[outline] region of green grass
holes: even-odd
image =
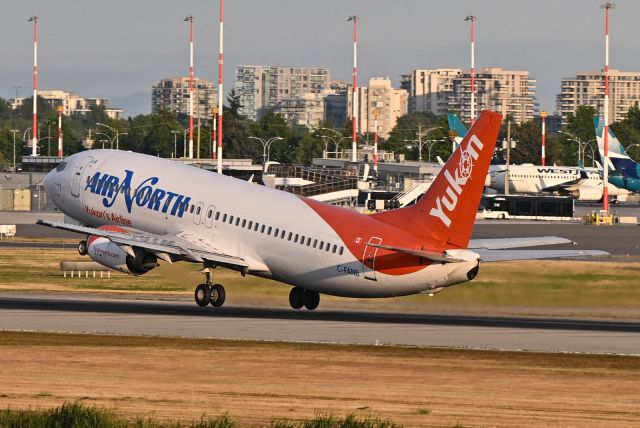
[[[61,406],[53,409],[22,410],[8,409],[0,411],[0,426],[4,428],[127,428],[131,427],[140,428],[180,428],[184,427],[199,428],[232,428],[237,425],[227,414],[214,418],[202,416],[200,420],[193,422],[161,421],[150,418],[137,418],[133,420],[128,420],[109,410],[86,406],[79,403],[65,403]],[[271,427],[276,428],[400,428],[390,420],[381,420],[377,418],[348,415],[344,417],[337,417],[333,415],[317,415],[314,419],[300,421],[276,420],[271,422]]]
[[[636,259],[616,259],[601,261],[552,261],[496,263],[482,264],[478,277],[473,281],[451,287],[433,297],[418,295],[393,299],[365,300],[361,302],[323,295],[323,305],[355,305],[364,309],[391,309],[397,311],[430,311],[434,308],[456,306],[466,307],[495,306],[514,308],[595,308],[640,310],[640,262]],[[75,249],[61,250],[0,250],[0,289],[36,290],[48,287],[73,291],[175,293],[190,296],[195,286],[205,279],[198,271],[201,266],[182,262],[169,265],[162,261],[160,267],[142,276],[113,273],[111,278],[63,278],[59,269],[59,260],[89,260],[78,255]],[[235,304],[244,302],[286,306],[290,286],[251,276],[243,277],[237,272],[224,269],[215,269],[214,281],[224,284],[229,302]]]

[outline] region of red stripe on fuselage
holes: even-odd
[[[104,225],[99,227],[96,229],[107,231],[123,233],[127,233],[129,232],[125,229],[121,227],[114,225]],[[87,239],[87,246],[90,246],[96,239],[100,238],[100,236],[92,235],[90,235]]]
[[[419,241],[408,232],[377,220],[367,215],[302,197],[300,199],[316,212],[337,234],[354,257],[361,262],[363,261],[369,238],[380,238],[382,244],[414,249],[422,249]],[[404,275],[416,272],[428,266],[431,262],[425,259],[380,248],[370,248],[369,253],[376,252],[375,261],[375,271],[390,275]],[[372,264],[368,258],[364,265],[373,268]]]

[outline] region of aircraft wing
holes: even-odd
[[[117,244],[130,247],[134,246],[147,249],[157,254],[162,253],[178,256],[188,261],[197,262],[210,261],[221,265],[248,268],[248,263],[243,259],[226,253],[201,237],[190,233],[181,233],[177,235],[157,235],[131,228],[118,227],[119,231],[96,228],[66,223],[38,220],[36,224],[96,236],[104,237]]]
[[[544,236],[540,237],[507,238],[483,239],[473,239],[469,241],[468,248],[472,250],[483,249],[488,250],[505,249],[537,246],[566,244],[575,244],[575,242],[564,238],[551,236]]]
[[[609,255],[609,253],[598,250],[497,250],[475,249],[474,251],[480,255],[480,260],[484,262],[491,262],[504,261],[519,260],[542,259],[562,258],[571,257],[588,257]]]

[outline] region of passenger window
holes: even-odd
[[[248,225],[248,229],[252,229],[253,223],[252,221],[249,221]]]
[[[318,243],[317,239],[314,239],[313,242],[313,248],[316,248],[317,247],[317,243]]]
[[[339,250],[339,255],[343,255],[344,247],[341,246]]]
[[[272,229],[271,225],[270,227],[269,225],[267,233],[269,235],[271,235]]]
[[[216,212],[215,216],[215,220],[218,221],[220,216],[220,212]],[[168,199],[167,202],[168,204]]]
[[[254,226],[254,231],[255,231],[257,232],[259,227],[259,223],[257,221]]]
[[[323,249],[324,245],[324,241],[320,241],[319,248],[321,250]]]
[[[260,232],[263,233],[265,232],[265,227],[266,229],[265,225],[262,225],[261,228]]]
[[[239,226],[240,222],[240,218],[238,217],[237,216],[235,223],[236,226]]]
[[[234,216],[232,215],[230,215],[229,220],[229,224],[233,224]]]
[[[244,228],[246,227],[246,223],[247,223],[246,219],[243,219],[242,222],[242,227]]]
[[[189,212],[192,213],[193,213],[194,209],[195,206],[193,205],[192,204],[189,208]]]
[[[288,241],[291,241],[292,237],[292,232],[289,232],[288,235]]]
[[[276,228],[274,233],[274,237],[276,237],[277,238],[279,234],[279,228]]]
[[[197,216],[200,215],[201,207],[198,206],[196,210],[196,214]]]
[[[309,246],[310,246],[311,242],[311,238],[309,236],[307,239],[306,245]]]
[[[300,244],[304,245],[305,239],[306,238],[302,235],[301,234],[300,240]]]
[[[281,239],[284,239],[285,238],[285,234],[286,234],[285,230],[282,230],[281,233]]]
[[[209,210],[207,214],[207,218],[211,218],[212,216],[212,210]]]
[[[224,214],[223,217],[222,221],[225,222],[226,222],[227,218],[227,214]]]
[[[326,243],[326,248],[325,248],[327,252],[329,252],[331,248],[331,244],[330,243]],[[335,253],[335,248],[334,251]]]
[[[297,243],[298,241],[298,239],[299,235],[297,234],[295,234],[294,239],[294,243]]]

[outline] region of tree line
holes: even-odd
[[[273,142],[270,151],[270,160],[286,164],[310,165],[314,157],[321,157],[324,150],[335,151],[333,142],[342,141],[342,149],[351,147],[351,122],[347,121],[344,127],[335,130],[331,123],[324,123],[315,129],[289,125],[282,116],[269,110],[256,123],[240,114],[241,107],[238,96],[231,91],[224,109],[224,157],[246,159],[261,163],[263,158],[263,147],[258,141],[249,137],[282,138]],[[188,116],[167,111],[162,111],[120,119],[109,118],[103,107],[93,107],[89,113],[63,117],[64,156],[83,150],[82,143],[92,129],[93,148],[110,147],[115,135],[110,129],[97,125],[103,123],[119,131],[119,148],[162,157],[184,156],[184,143],[188,138]],[[439,156],[444,160],[451,154],[452,146],[449,138],[446,116],[438,116],[428,112],[418,112],[400,117],[387,139],[379,139],[379,149],[405,155],[406,160],[417,160],[419,153],[416,133],[419,129],[431,131],[423,137],[422,159],[426,162],[430,145],[432,162]],[[593,119],[596,109],[582,105],[567,121],[561,132],[547,135],[547,164],[578,165],[578,140],[589,145],[584,150],[584,161],[589,166],[597,156]],[[0,98],[0,164],[8,165],[12,163],[14,134],[16,139],[16,161],[20,162],[22,154],[30,155],[25,140],[29,140],[32,117],[32,98],[25,99],[22,106],[13,111],[8,100]],[[511,124],[511,138],[516,141],[516,148],[511,150],[511,162],[515,164],[526,163],[539,164],[541,155],[541,123],[537,120]],[[46,100],[38,97],[39,136],[39,155],[57,155],[58,114]],[[637,159],[640,152],[640,108],[632,107],[622,121],[612,124],[611,128],[629,150],[631,156]],[[200,158],[210,158],[215,148],[211,119],[198,122],[196,118],[194,134],[194,154],[197,149],[198,132],[200,137]],[[359,135],[360,144],[373,144],[373,134]],[[506,119],[500,131],[498,148],[507,133]],[[502,150],[496,150],[496,157],[502,158]]]

